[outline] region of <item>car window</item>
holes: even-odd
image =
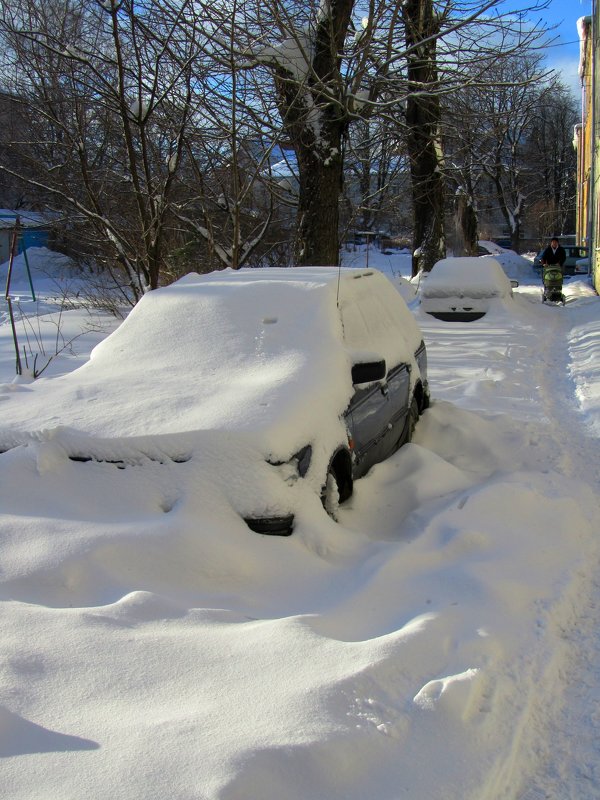
[[[571,245],[566,245],[564,248],[567,253],[567,255],[580,257],[579,256],[587,253],[587,248],[583,246]]]

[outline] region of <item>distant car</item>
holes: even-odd
[[[563,269],[563,275],[573,275],[580,272],[588,271],[577,266],[577,261],[588,258],[589,252],[588,247],[566,244],[562,244],[567,256]],[[541,259],[545,249],[544,247],[535,257],[533,263],[534,269],[541,273],[542,267]]]
[[[425,276],[420,291],[420,297],[422,310],[440,320],[449,321],[471,322],[482,318],[490,309],[495,302],[510,300],[512,296],[512,288],[518,284],[508,278],[499,261],[492,257],[458,257],[444,259],[436,263],[430,273]]]
[[[167,459],[176,463],[208,463],[226,489],[233,507],[255,532],[288,536],[293,529],[299,482],[319,497],[330,516],[352,494],[354,481],[411,439],[418,417],[429,405],[426,348],[416,320],[392,282],[376,270],[317,267],[225,270],[204,275],[192,274],[144,296],[120,326],[95,349],[89,362],[79,369],[45,384],[48,419],[29,413],[25,402],[12,405],[6,448],[17,446],[32,426],[54,430],[53,437],[73,461],[124,464]],[[122,402],[133,395],[135,404]]]

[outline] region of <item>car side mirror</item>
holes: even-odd
[[[511,288],[517,288],[519,285],[519,281],[517,280],[512,279],[510,280]]]
[[[382,359],[377,361],[353,364],[351,373],[352,377],[352,382],[354,385],[372,383],[383,380],[387,372],[386,361]]]

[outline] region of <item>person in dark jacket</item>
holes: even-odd
[[[566,258],[566,253],[564,249],[560,244],[558,238],[554,237],[551,240],[550,244],[544,251],[541,257],[541,263],[545,266],[554,266],[559,265],[562,271]]]

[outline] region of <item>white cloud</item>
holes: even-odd
[[[563,58],[549,60],[548,65],[556,71],[564,85],[569,88],[578,100],[581,95],[581,84],[578,72],[579,64],[579,58],[572,56]]]

